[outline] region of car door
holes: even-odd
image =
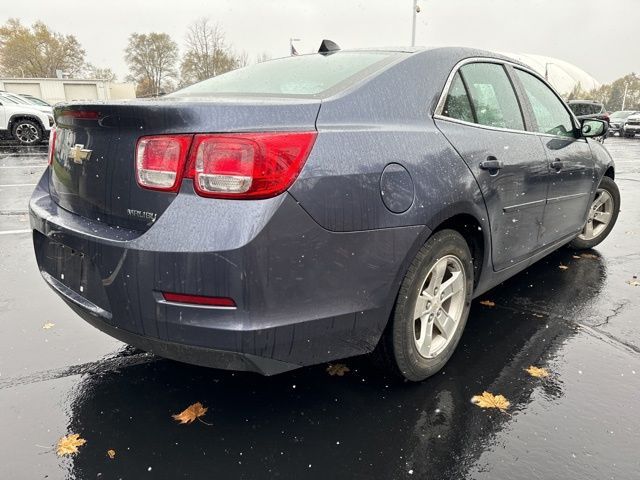
[[[512,84],[502,63],[474,62],[463,65],[452,79],[447,95],[441,99],[434,118],[438,127],[465,161],[475,177],[484,198],[491,227],[492,259],[495,270],[502,270],[532,255],[539,247],[539,231],[542,224],[547,190],[548,164],[544,150],[536,135],[527,132],[524,118]]]
[[[550,87],[541,79],[529,72],[518,68],[514,68],[516,80],[524,92],[523,101],[528,102],[532,116],[532,129],[536,131],[546,153],[550,173],[549,186],[541,236],[542,244],[550,244],[573,235],[582,229],[586,220],[592,191],[594,186],[594,162],[589,144],[580,134],[569,111]]]

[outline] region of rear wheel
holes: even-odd
[[[391,368],[408,380],[420,381],[434,374],[441,369],[450,358],[460,339],[468,316],[473,288],[473,268],[471,254],[465,240],[458,232],[451,230],[443,230],[434,234],[420,250],[411,264],[403,282],[397,299],[391,323],[383,339],[386,359]]]
[[[26,119],[16,121],[13,127],[12,132],[13,138],[23,145],[34,145],[41,141],[42,137],[41,127],[36,122]]]
[[[592,248],[602,242],[608,235],[616,223],[620,207],[620,195],[619,190],[615,182],[610,178],[605,176],[601,181],[589,211],[587,221],[582,231],[570,244],[570,246],[579,249],[587,249]]]

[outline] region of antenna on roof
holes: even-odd
[[[327,39],[323,39],[323,40],[318,51],[318,53],[323,54],[330,54],[340,50],[340,48],[336,43],[332,41]]]

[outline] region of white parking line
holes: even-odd
[[[0,166],[0,169],[14,169],[23,168],[21,169],[28,168],[40,168],[48,166],[45,164],[37,164],[35,165],[28,165],[8,166]]]
[[[35,186],[38,184],[26,183],[24,184],[0,184],[0,188],[7,187],[22,187],[31,186]]]
[[[0,231],[0,235],[18,234],[23,233],[29,233],[32,231],[29,229],[24,229],[22,230],[16,230]]]

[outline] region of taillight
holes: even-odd
[[[233,299],[226,297],[213,297],[197,295],[173,293],[169,292],[162,292],[164,300],[169,302],[176,303],[191,304],[216,307],[231,308],[235,308],[236,304]]]
[[[209,197],[246,199],[251,198],[266,198],[278,195],[290,187],[302,168],[313,146],[317,132],[290,132],[288,133],[256,133],[196,135],[191,150],[186,176],[193,179],[195,191],[200,195]]]
[[[187,155],[193,136],[189,135],[161,135],[143,137],[139,140],[136,149],[136,176],[138,184],[143,187],[163,191],[177,191],[185,166]]]
[[[49,140],[48,153],[48,164],[51,165],[53,161],[57,132],[55,128],[56,127],[53,127],[50,132]]]

